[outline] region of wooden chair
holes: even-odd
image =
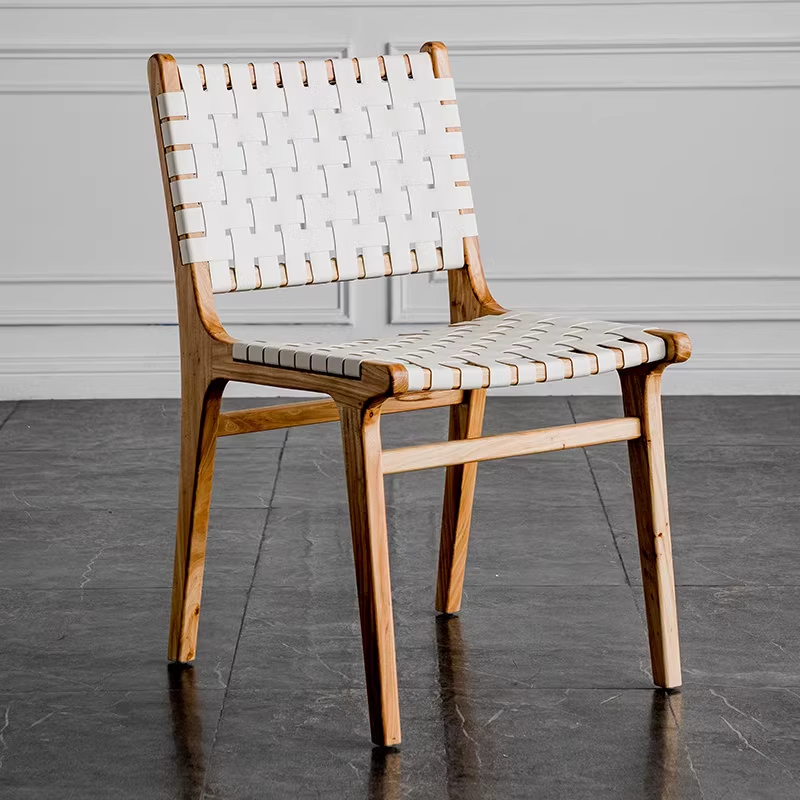
[[[681,683],[660,400],[661,374],[667,365],[689,359],[691,343],[685,334],[597,321],[508,312],[491,297],[482,267],[459,119],[446,49],[442,43],[427,43],[418,54],[362,59],[281,63],[178,65],[170,55],[155,55],[149,61],[149,76],[174,257],[180,336],[182,388],[182,445],[169,659],[186,663],[195,657],[216,439],[220,436],[341,420],[372,739],[379,746],[401,742],[383,475],[419,469],[447,467],[435,609],[452,614],[460,608],[477,465],[479,461],[627,440],[629,444],[654,683],[668,689]],[[214,309],[214,293],[357,279],[448,270],[451,326],[343,344],[239,342],[226,333]],[[487,389],[586,376],[617,370],[620,377],[626,417],[488,437],[480,436]],[[380,415],[450,405],[449,442],[382,450]],[[221,396],[228,380],[323,393],[332,398],[221,414]]]

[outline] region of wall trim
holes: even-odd
[[[606,271],[599,273],[586,266],[560,267],[525,267],[499,272],[484,264],[488,282],[492,283],[529,281],[533,282],[548,281],[582,282],[589,281],[659,281],[670,280],[693,281],[716,281],[725,280],[748,281],[779,280],[800,280],[800,270],[793,264],[758,267],[742,265],[712,267],[688,266],[650,268],[644,273],[645,265],[618,266]],[[429,273],[428,282],[447,284],[446,270]],[[525,269],[532,270],[530,275],[525,274]]]
[[[137,374],[153,372],[179,372],[179,357],[177,350],[173,355],[143,353],[139,354],[99,355],[85,354],[68,360],[58,356],[0,356],[0,375],[25,374],[61,374],[65,375],[116,373],[121,372]],[[770,353],[695,353],[688,361],[681,365],[681,369],[704,370],[718,370],[736,368],[749,371],[766,371],[780,369],[792,372],[800,372],[800,352],[778,354]]]
[[[175,281],[167,269],[162,273],[149,275],[143,272],[133,271],[128,274],[99,273],[95,272],[71,272],[67,270],[57,270],[37,272],[7,273],[0,274],[0,284],[64,284],[79,283],[102,284],[110,283],[141,284],[171,284]]]
[[[68,360],[54,356],[42,357],[10,356],[0,357],[0,400],[15,400],[65,398],[133,398],[178,397],[180,392],[178,355],[139,355],[85,356]],[[800,394],[800,352],[783,354],[698,353],[679,368],[666,371],[664,394]],[[569,380],[491,391],[496,395],[619,395],[619,385],[612,374],[598,376],[591,380]],[[300,393],[273,387],[261,387],[233,382],[226,394],[239,397],[296,396]]]
[[[288,42],[284,40],[274,42],[254,41],[243,43],[240,38],[226,43],[217,38],[208,40],[196,40],[180,45],[155,41],[136,44],[127,41],[111,42],[106,41],[102,44],[65,42],[60,43],[40,42],[31,42],[24,44],[0,44],[0,60],[121,60],[148,57],[154,52],[167,52],[181,58],[203,58],[209,55],[220,58],[235,56],[245,58],[263,54],[265,58],[311,55],[322,57],[346,57],[352,46],[349,42],[333,41],[304,41]]]
[[[36,10],[45,9],[62,9],[66,10],[89,9],[115,10],[122,9],[159,8],[168,9],[199,8],[221,9],[252,8],[354,8],[459,7],[559,7],[570,6],[581,7],[654,6],[777,5],[795,5],[799,0],[229,0],[126,0],[14,0],[0,0],[0,9]]]
[[[665,37],[644,39],[622,38],[583,38],[571,40],[545,39],[526,41],[503,40],[487,41],[454,41],[447,44],[451,55],[479,58],[518,55],[537,57],[590,56],[695,55],[800,53],[800,37],[701,37],[687,38]],[[145,59],[156,49],[166,50],[181,58],[227,57],[258,58],[346,57],[354,51],[351,42],[232,42],[220,44],[219,40],[200,40],[177,46],[171,44],[116,42],[100,44],[35,42],[0,45],[0,60],[106,60]],[[528,76],[524,79],[491,81],[458,81],[458,92],[639,91],[786,89],[800,88],[800,73],[788,71],[769,78],[737,79],[717,78],[709,80],[703,73],[683,80],[656,80],[634,76],[623,80],[547,81]],[[66,82],[42,81],[0,83],[0,94],[147,94],[146,82],[87,80]],[[388,42],[385,49],[388,53],[416,52],[421,42]]]
[[[602,57],[611,55],[631,57],[657,55],[709,57],[722,54],[771,55],[782,53],[800,53],[800,37],[738,37],[663,37],[642,39],[628,38],[582,38],[570,40],[548,39],[525,41],[498,40],[472,41],[452,41],[447,43],[449,55],[474,58],[512,56],[547,57],[582,56]],[[755,77],[748,79],[718,77],[710,78],[700,70],[689,78],[662,80],[638,76],[635,71],[624,79],[597,79],[555,81],[535,78],[537,72],[531,71],[521,78],[511,73],[499,80],[456,81],[458,93],[491,92],[645,91],[800,89],[800,72],[786,68],[785,73],[766,78]],[[419,44],[389,41],[386,46],[387,53],[393,54],[417,51]]]
[[[239,40],[223,43],[216,40],[198,40],[180,45],[155,41],[138,44],[127,42],[106,42],[102,44],[29,42],[24,44],[0,44],[0,60],[120,60],[141,59],[143,63],[154,51],[168,52],[180,59],[227,58],[266,60],[285,59],[298,59],[311,56],[317,58],[346,58],[353,48],[350,42],[311,41],[295,42],[277,41],[273,43],[263,41],[243,43]],[[64,94],[68,95],[101,94],[145,95],[149,93],[144,73],[142,80],[137,82],[80,80],[67,83],[58,81],[0,82],[0,95],[29,94]]]
[[[627,322],[714,322],[760,321],[769,322],[800,320],[800,304],[771,305],[768,309],[762,306],[736,305],[692,307],[651,304],[638,305],[634,308],[604,305],[590,306],[560,306],[547,302],[546,313],[571,315],[577,312],[593,316]],[[389,280],[387,290],[389,297],[388,324],[409,325],[428,325],[447,324],[448,320],[446,305],[436,309],[414,307],[409,298],[409,280]],[[592,281],[601,283],[613,280],[632,280],[630,275],[589,275],[576,272],[571,274],[563,272],[549,275],[542,280],[573,282]],[[503,282],[534,284],[541,279],[538,273],[529,278],[511,272],[499,274],[487,274],[489,286]],[[762,280],[762,276],[756,273],[744,275],[703,275],[702,279],[714,281]],[[640,276],[640,280],[685,280],[683,276],[667,271]],[[428,276],[428,284],[447,284],[445,273],[433,273]],[[510,310],[522,313],[543,311],[542,307],[531,307],[523,303]],[[796,269],[793,274],[773,276],[781,279],[800,282]],[[692,279],[701,279],[695,274]]]
[[[128,309],[107,309],[100,307],[62,307],[4,308],[0,303],[0,328],[9,327],[73,325],[80,326],[105,325],[177,325],[176,306],[171,303],[164,306],[149,305]],[[219,310],[225,324],[252,324],[262,326],[324,325],[349,326],[354,324],[351,286],[348,282],[336,283],[336,302],[334,307],[310,309],[306,306],[288,306],[284,304],[278,309],[266,308],[261,309],[241,308]],[[147,277],[100,279],[89,274],[68,275],[64,274],[55,279],[36,274],[31,280],[19,275],[3,275],[0,284],[7,284],[40,286],[44,283],[51,285],[63,285],[72,283],[96,285],[121,284],[160,285],[173,282],[171,278],[152,279]]]
[[[800,280],[800,271],[796,264],[753,265],[684,265],[653,268],[642,264],[625,266],[617,265],[599,274],[588,265],[564,266],[530,265],[499,271],[487,264],[485,268],[489,282],[548,281],[583,281],[616,280],[635,281],[680,280],[684,281],[713,280],[761,281],[766,280]],[[0,284],[116,283],[135,284],[174,283],[170,266],[156,273],[148,273],[137,268],[131,268],[128,272],[119,274],[103,272],[79,272],[51,267],[47,270],[12,273],[0,273]],[[447,271],[442,270],[427,274],[430,283],[447,283]],[[531,271],[530,277],[523,274],[526,269]]]
[[[562,55],[627,55],[659,53],[670,54],[757,53],[800,52],[800,38],[783,36],[721,37],[675,37],[666,36],[646,38],[622,37],[584,37],[572,39],[547,38],[535,40],[458,40],[446,42],[449,54],[459,56]],[[392,54],[407,53],[419,48],[420,44],[413,42],[391,42],[387,42],[387,53]]]

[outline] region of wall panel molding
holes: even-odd
[[[179,397],[179,357],[143,353],[114,356],[85,355],[69,359],[50,357],[30,359],[23,356],[0,356],[0,401],[22,397],[93,397],[102,398]],[[727,353],[698,353],[679,368],[667,371],[664,386],[664,394],[751,394],[796,393],[800,384],[800,351],[777,355],[742,355]],[[602,394],[619,395],[619,385],[612,374],[594,378],[560,381],[491,392],[498,395]],[[293,395],[302,394],[278,389],[232,383],[226,395],[246,397]]]
[[[40,274],[33,277],[6,274],[0,277],[0,284],[10,288],[0,291],[0,325],[8,327],[74,325],[177,325],[176,309],[171,277],[119,276],[100,277],[89,274],[62,273],[57,276]],[[352,296],[350,283],[332,284],[333,303],[328,306],[282,302],[256,309],[244,306],[241,294],[228,304],[224,298],[217,306],[224,324],[269,326],[304,325],[352,325]],[[280,290],[246,293],[264,300],[275,300]],[[137,296],[146,297],[146,302],[136,303]],[[161,304],[152,301],[159,296],[164,298]],[[81,286],[78,291],[69,292],[73,286]]]
[[[684,368],[666,373],[667,393],[800,392],[800,352],[800,320],[800,250],[791,234],[791,220],[800,214],[791,185],[795,153],[791,132],[800,122],[800,0],[0,0],[0,94],[25,127],[1,132],[3,150],[15,154],[6,173],[4,263],[0,264],[0,398],[177,396],[179,371],[174,292],[154,157],[144,61],[155,50],[169,51],[184,60],[328,58],[419,49],[418,32],[445,37],[452,57],[470,147],[483,161],[471,164],[481,201],[498,207],[482,220],[489,281],[499,301],[519,310],[567,311],[673,327],[684,321],[697,352]],[[282,340],[352,340],[446,322],[446,274],[219,298],[220,316],[236,335]],[[614,376],[523,388],[515,393],[555,394],[619,392]],[[530,220],[543,220],[530,248],[515,247],[501,237],[513,230],[525,232]],[[511,148],[492,149],[493,128],[509,123]],[[284,394],[282,390],[232,386],[241,397]],[[528,164],[519,162],[535,128],[540,146]],[[127,171],[116,159],[128,152]]]
[[[267,42],[259,41],[244,42],[240,39],[227,41],[217,38],[212,40],[198,40],[181,44],[149,40],[140,44],[125,41],[96,43],[49,43],[37,42],[0,44],[0,61],[29,62],[35,63],[64,61],[109,62],[130,61],[139,76],[138,80],[126,81],[108,77],[99,66],[95,65],[86,73],[92,77],[83,77],[70,81],[61,81],[39,77],[31,70],[31,79],[24,81],[0,81],[0,95],[60,94],[69,95],[96,94],[148,95],[148,87],[143,65],[153,52],[169,52],[178,59],[206,59],[219,60],[227,58],[266,60],[314,58],[346,58],[351,51],[350,42],[316,41],[312,40]]]
[[[559,8],[563,7],[696,6],[766,6],[796,5],[800,0],[229,0],[125,0],[22,0],[0,0],[0,9],[31,10],[55,9],[78,10],[109,10],[151,8],[175,9],[194,8],[214,9],[283,8],[439,8],[460,7],[481,8],[510,7]]]
[[[457,92],[637,91],[800,89],[800,36],[738,37],[693,37],[544,39],[525,41],[501,40],[467,41],[452,40],[446,43],[451,58],[487,59],[486,70],[492,72],[491,59],[523,57],[551,65],[550,70],[531,68],[524,71],[496,68],[497,76],[479,79],[456,79]],[[387,53],[415,52],[419,43],[389,41],[386,46]],[[631,69],[629,64],[636,59],[649,69]],[[569,77],[553,79],[547,75],[560,71]],[[742,62],[736,69],[732,68],[733,57]],[[564,69],[571,61],[574,66],[569,70]]]
[[[649,302],[633,305],[615,305],[613,299],[600,297],[596,303],[553,303],[549,298],[537,304],[531,304],[527,296],[535,291],[535,279],[527,281],[517,275],[513,282],[522,285],[515,295],[522,298],[509,309],[521,313],[544,311],[551,316],[581,314],[591,318],[639,323],[714,322],[767,322],[800,321],[800,303],[772,303],[765,305],[728,302],[716,305],[693,304],[689,302],[683,305],[667,305],[657,302]],[[400,279],[390,281],[389,323],[400,325],[427,325],[446,324],[448,320],[446,287],[442,286],[438,298],[443,301],[433,307],[416,305],[409,290],[409,281]],[[800,279],[797,279],[795,296],[800,297]],[[488,281],[490,286],[500,281],[492,277]],[[564,296],[561,292],[556,291],[555,296]]]

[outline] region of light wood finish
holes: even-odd
[[[217,436],[224,436],[339,421],[338,407],[333,400],[315,400],[268,407],[225,412],[220,415]],[[460,402],[463,394],[460,390],[409,394],[387,399],[382,407],[382,414],[388,414],[453,405]]]
[[[616,419],[598,421],[477,438],[387,450],[383,454],[383,474],[392,474],[446,466],[562,450],[633,439],[640,435],[640,420],[634,416]]]
[[[359,605],[372,741],[377,745],[388,746],[400,743],[399,704],[389,564],[389,557],[380,433],[380,403],[360,406],[339,405]]]
[[[454,613],[460,610],[467,555],[478,463],[473,461],[449,466],[446,473],[440,539],[435,606],[438,612]],[[477,236],[465,239],[465,268],[448,272],[448,286],[451,324],[466,321],[490,314],[501,314],[506,311],[491,296],[483,274]],[[481,437],[486,398],[486,390],[473,390],[465,393],[464,400],[450,410],[449,441],[455,441]],[[435,77],[452,78],[446,46],[439,42],[428,42],[421,48],[431,55]]]
[[[668,519],[660,396],[661,373],[668,364],[687,360],[692,348],[685,333],[649,330],[667,342],[667,360],[620,372],[627,418],[480,438],[485,390],[408,393],[408,373],[399,363],[363,362],[360,380],[234,361],[231,353],[235,340],[226,332],[215,310],[209,266],[206,262],[183,267],[174,217],[170,210],[168,220],[173,249],[179,321],[182,386],[182,444],[169,657],[178,661],[190,661],[195,657],[216,437],[341,419],[372,737],[379,746],[401,742],[383,475],[410,470],[447,466],[436,606],[447,613],[458,610],[461,599],[477,461],[625,440],[629,441],[654,681],[668,688],[681,683]],[[379,427],[380,414],[448,405],[452,407],[449,442],[382,452]],[[447,272],[452,322],[505,313],[488,290],[477,237],[464,238],[464,267]],[[220,414],[221,395],[230,380],[324,394],[331,399]],[[181,91],[178,68],[172,56],[156,55],[150,59],[148,69],[167,209],[173,209],[156,98],[160,93]],[[436,77],[451,76],[445,45],[432,41],[421,48],[431,56]]]
[[[667,345],[667,357],[665,361],[619,372],[625,414],[640,420],[642,434],[639,439],[629,441],[628,445],[638,538],[653,679],[655,684],[666,688],[676,688],[682,684],[679,638],[670,530],[661,402],[661,385],[663,372],[669,364],[684,362],[691,356],[691,341],[685,333],[665,330],[649,330],[652,334],[664,339]]]
[[[179,479],[177,525],[168,649],[168,659],[187,663],[195,658],[216,445],[216,433],[222,395],[227,380],[214,375],[212,366],[213,336],[225,334],[215,314],[204,314],[196,300],[197,294],[193,272],[180,267],[174,216],[167,213],[173,246],[180,339],[182,408],[181,435],[181,457]],[[170,71],[166,60],[151,59],[148,70],[159,151],[164,151],[155,98],[163,91],[174,91],[180,88],[177,71]],[[165,162],[161,159],[165,196],[169,195],[169,182]]]
[[[183,381],[182,393],[181,454],[177,521],[168,656],[170,660],[184,662],[194,660],[199,619],[216,444],[216,428],[225,381],[213,381],[203,393],[201,385],[190,377]]]
[[[691,341],[688,335],[682,332],[678,332],[664,329],[651,329],[644,332],[657,336],[665,341],[667,346],[667,355],[664,361],[651,366],[655,368],[664,368],[672,363],[678,363],[687,361],[691,357],[692,349]]]
[[[451,322],[464,321],[490,314],[503,314],[507,311],[495,301],[490,292],[486,281],[481,259],[478,236],[464,238],[465,268],[448,272],[448,282],[451,310]],[[432,60],[434,76],[438,78],[452,78],[446,45],[441,42],[427,42],[421,46],[421,52],[427,52]]]
[[[668,508],[666,470],[661,404],[661,379],[666,364],[648,365],[619,372],[625,413],[641,422],[642,436],[628,444],[648,632],[653,680],[656,685],[666,688],[674,688],[681,685],[680,651]]]
[[[452,465],[447,468],[443,504],[435,606],[439,612],[454,613],[460,609],[468,546],[478,462],[472,461],[465,463]],[[476,438],[481,436],[486,398],[486,390],[473,390],[465,393],[464,400],[450,409],[449,441],[456,441]]]

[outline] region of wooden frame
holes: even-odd
[[[405,370],[400,365],[364,362],[360,380],[233,361],[233,338],[224,330],[215,310],[208,264],[182,265],[173,213],[168,213],[176,280],[180,337],[182,402],[180,486],[168,657],[183,663],[195,657],[213,471],[217,437],[341,420],[372,736],[375,745],[396,745],[401,740],[383,481],[384,474],[441,466],[447,467],[436,597],[436,610],[453,614],[460,606],[478,461],[625,440],[629,443],[654,683],[669,689],[681,684],[675,596],[669,532],[660,394],[661,373],[667,365],[689,359],[691,348],[686,334],[657,330],[647,331],[667,342],[667,358],[659,362],[619,372],[625,407],[625,418],[481,438],[486,389],[409,393]],[[464,268],[447,272],[452,322],[506,313],[491,296],[484,275],[477,236],[464,239]],[[395,413],[442,406],[451,407],[449,442],[384,451],[380,440],[380,414]],[[229,380],[323,393],[332,399],[221,413],[221,397]],[[178,68],[172,56],[154,55],[148,69],[165,194],[170,207],[170,190],[156,99],[161,93],[181,90]],[[430,55],[436,77],[451,76],[445,45],[435,42],[421,48]],[[570,377],[572,363],[564,359]]]

